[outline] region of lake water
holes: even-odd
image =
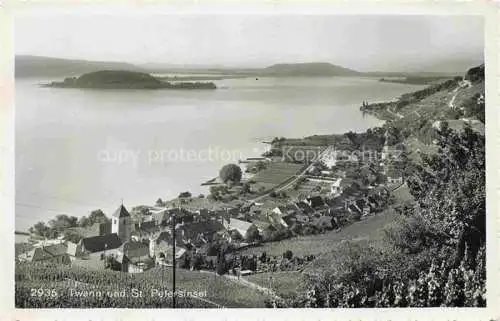
[[[370,116],[363,116],[359,109],[362,100],[377,101],[389,99],[423,87],[400,84],[382,83],[372,79],[350,78],[247,78],[216,81],[220,89],[212,91],[124,91],[42,88],[36,85],[43,80],[21,79],[16,80],[16,230],[25,230],[40,219],[46,221],[60,213],[79,216],[88,214],[90,210],[101,208],[109,215],[122,201],[129,207],[141,204],[153,204],[160,197],[164,199],[175,197],[182,191],[190,190],[194,195],[208,192],[200,183],[216,176],[221,166],[241,158],[260,155],[267,147],[261,143],[276,136],[299,137],[316,134],[342,133],[350,130],[361,131],[381,123]]]

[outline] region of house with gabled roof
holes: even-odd
[[[169,232],[162,232],[158,238],[154,240],[150,240],[149,253],[150,256],[156,258],[157,262],[168,264],[168,263],[172,262],[173,240]],[[181,235],[176,233],[176,239],[175,243],[176,247],[176,258],[180,259],[184,254],[188,254],[194,247],[190,244],[185,242]]]
[[[151,266],[151,260],[149,257],[149,245],[142,242],[132,241],[127,241],[120,246],[117,257],[117,261],[122,264],[121,272],[136,273],[142,272]]]
[[[54,244],[52,245],[37,247],[31,250],[21,254],[18,258],[20,262],[42,262],[58,264],[71,264],[71,259],[67,252],[67,246],[64,244]]]
[[[151,211],[152,222],[153,220],[157,226],[162,225],[163,225],[167,222],[169,214],[169,210],[166,208],[162,208],[160,209],[156,209]]]
[[[209,221],[198,222],[186,224],[179,226],[178,231],[187,242],[193,242],[197,239],[200,234],[205,239],[210,242],[213,238],[216,233],[225,229],[222,223],[218,221],[212,220],[207,220]]]
[[[151,238],[149,244],[149,254],[151,257],[158,256],[160,252],[162,252],[166,249],[173,244],[173,240],[170,231],[164,231],[159,234],[156,238]],[[176,233],[176,246],[184,247],[187,241],[182,237],[181,233]]]
[[[320,196],[311,196],[313,197],[308,197],[305,202],[307,202],[308,205],[315,210],[317,210],[325,208],[326,205],[322,197]]]
[[[233,218],[228,219],[230,220],[224,220],[223,223],[224,228],[231,233],[237,233],[241,239],[245,239],[248,231],[252,225],[252,223],[245,221]]]

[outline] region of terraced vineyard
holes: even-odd
[[[16,266],[16,307],[65,307],[69,308],[84,307],[148,308],[163,307],[167,308],[172,306],[170,297],[158,297],[151,294],[151,289],[164,290],[171,290],[173,277],[171,268],[154,268],[143,273],[135,274],[122,273],[108,270],[98,271],[77,267],[42,265],[25,264]],[[264,301],[269,298],[258,291],[239,286],[239,285],[231,280],[211,273],[178,269],[176,275],[177,291],[191,291],[206,292],[206,296],[198,298],[178,298],[179,307],[193,308],[242,307],[265,307]],[[125,291],[130,294],[133,289],[143,290],[144,294],[140,299],[130,295],[123,297],[111,297],[104,295],[100,297],[91,295],[84,298],[76,297],[70,293],[69,289],[90,290],[104,292]],[[29,289],[38,288],[43,284],[43,288],[55,289],[57,300],[52,299],[44,294],[40,296],[33,296]]]

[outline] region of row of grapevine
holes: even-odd
[[[166,295],[151,295],[151,289],[170,290],[171,285],[168,271],[154,270],[148,273],[131,275],[126,273],[98,270],[92,270],[84,268],[45,264],[17,264],[15,272],[15,303],[17,308],[97,308],[101,307],[112,308],[172,308],[172,298]],[[199,299],[180,296],[177,300],[177,306],[181,308],[214,308],[214,305]],[[141,296],[134,295],[134,291],[143,291]],[[125,290],[125,296],[120,296],[120,292]]]
[[[449,268],[444,261],[440,265],[434,262],[427,271],[422,271],[417,279],[392,281],[386,280],[381,280],[382,287],[369,295],[369,287],[358,284],[336,284],[328,290],[317,285],[311,287],[309,291],[294,299],[289,302],[272,302],[269,306],[317,307],[359,308],[364,307],[459,307],[463,306],[474,307],[486,307],[485,260],[485,252],[484,247],[479,251],[477,260],[478,264],[474,269],[467,267],[464,260],[459,267]]]

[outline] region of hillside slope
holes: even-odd
[[[379,118],[387,121],[392,126],[398,129],[401,136],[418,145],[432,145],[435,122],[446,121],[458,129],[468,123],[475,129],[484,133],[484,100],[485,90],[484,65],[468,69],[463,78],[459,77],[436,84],[419,91],[402,95],[398,100],[392,102],[369,104],[361,107],[362,111],[374,115]]]
[[[116,62],[96,61],[78,60],[33,56],[15,56],[15,78],[32,77],[62,77],[77,76],[86,73],[101,70],[118,70],[141,71],[141,68],[131,64]]]
[[[283,76],[352,76],[362,74],[357,71],[339,66],[328,63],[319,62],[317,63],[305,63],[283,64],[277,64],[264,68],[261,73],[264,75]]]

